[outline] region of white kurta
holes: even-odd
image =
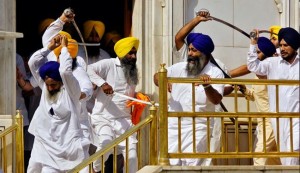
[[[95,141],[95,144],[98,145],[98,150],[105,146],[110,141],[120,136],[121,135],[133,126],[131,119],[131,108],[127,108],[126,105],[128,100],[122,97],[109,95],[106,95],[100,87],[96,96],[96,101],[91,115],[92,123],[95,131],[99,137],[98,141]],[[134,97],[136,85],[129,85],[124,75],[123,69],[122,69],[119,58],[115,58],[111,59],[105,59],[97,62],[88,66],[88,73],[92,82],[98,86],[100,86],[106,82],[111,85],[114,91],[115,92],[132,97]],[[136,172],[137,168],[136,161],[136,145],[137,140],[135,134],[129,138],[129,145],[130,151],[129,155],[130,163],[130,172]],[[119,146],[123,154],[125,159],[125,140]],[[99,166],[95,169],[99,171]]]
[[[169,111],[183,112],[182,111],[188,112],[192,111],[192,84],[174,83],[172,86],[172,90],[169,101]],[[201,85],[195,87],[195,112],[215,112],[215,105],[208,100],[205,93],[203,86]],[[182,144],[181,148],[183,152],[193,152],[192,125],[192,118],[182,118],[181,124],[182,132],[182,138],[181,140]],[[206,151],[207,145],[206,146],[207,135],[207,131],[206,118],[196,118],[196,149],[198,152],[202,152]],[[178,122],[177,118],[168,118],[168,148],[169,152],[178,152]],[[181,62],[171,66],[167,68],[168,72],[168,77],[180,77],[187,78],[187,72],[186,68],[187,62]],[[225,78],[221,70],[210,62],[209,61],[200,74],[206,74],[214,78]],[[198,159],[170,159],[171,165],[185,165],[194,166],[199,165],[202,160]],[[220,85],[212,84],[212,87],[218,91],[222,96],[224,89],[224,85]],[[187,55],[183,52],[186,52],[187,47],[185,44],[179,51],[173,53],[185,56]],[[210,128],[214,127],[213,126],[213,118],[211,118],[211,124]],[[187,59],[183,57],[182,59]]]
[[[267,79],[274,79],[295,80],[299,81],[299,55],[297,55],[293,63],[291,64],[286,61],[281,57],[272,57],[265,60],[261,61],[257,58],[256,45],[250,45],[250,47],[247,59],[247,65],[249,70],[259,75],[267,75]],[[297,86],[279,86],[279,112],[300,112],[299,105],[300,101],[299,94],[299,85]],[[290,122],[288,118],[280,118],[279,128],[280,142],[280,151],[290,151]],[[292,123],[293,131],[293,146],[294,150],[299,150],[299,118],[293,118],[293,125]],[[276,112],[276,91],[274,85],[269,85],[268,90],[270,110],[272,112]],[[274,134],[277,134],[276,129],[276,118],[272,119],[272,123],[274,131]],[[282,164],[288,164],[284,158],[281,158]]]
[[[42,90],[42,92],[40,104],[34,115],[29,128],[29,132],[35,136],[35,140],[31,155],[30,162],[28,168],[28,172],[40,172],[35,169],[42,165],[58,170],[62,172],[71,169],[75,166],[83,161],[86,157],[82,145],[82,132],[80,129],[79,117],[80,113],[80,102],[79,104],[80,90],[79,84],[72,72],[72,61],[66,47],[62,48],[59,71],[64,85],[61,88],[61,92],[57,101],[55,102],[51,102],[47,99],[46,92],[48,92],[45,84],[39,75],[39,68],[47,61],[46,57],[49,52],[46,47],[35,52],[31,57],[28,63],[32,74]],[[55,115],[51,115],[50,110],[52,108]]]

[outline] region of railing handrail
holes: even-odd
[[[1,132],[0,133],[0,138],[2,138],[7,135],[14,131],[19,127],[17,126],[19,125],[15,124],[13,125],[12,125],[9,127],[5,129]]]
[[[13,122],[14,124],[10,126],[3,130],[0,134],[0,138],[3,145],[4,150],[2,152],[2,158],[4,162],[3,166],[2,164],[3,170],[5,172],[7,172],[7,166],[6,143],[2,141],[6,141],[6,135],[11,134],[14,136],[13,140],[11,140],[15,142],[15,148],[12,148],[16,156],[12,158],[15,158],[15,160],[12,160],[12,164],[14,168],[16,173],[24,173],[24,155],[23,128],[23,118],[20,112],[20,110],[16,110],[17,113],[13,120],[15,120]],[[14,134],[12,133],[15,132]]]
[[[300,80],[290,80],[258,79],[228,79],[212,78],[211,81],[205,83],[212,84],[224,84],[235,85],[235,90],[233,91],[234,103],[234,111],[230,112],[195,112],[195,90],[196,84],[205,84],[202,80],[198,78],[176,77],[167,77],[167,69],[165,68],[165,64],[161,64],[158,73],[159,97],[159,103],[160,107],[159,116],[159,127],[160,139],[164,141],[160,146],[159,165],[170,165],[169,158],[196,158],[200,156],[206,158],[208,157],[206,152],[194,153],[181,153],[181,142],[179,144],[177,153],[170,153],[168,150],[168,117],[178,117],[178,128],[182,127],[179,120],[183,117],[192,117],[194,124],[195,122],[195,117],[206,117],[209,125],[209,117],[220,117],[221,119],[222,133],[224,133],[224,118],[233,117],[237,120],[241,118],[249,118],[249,127],[248,131],[252,130],[252,118],[277,118],[277,122],[279,118],[290,118],[290,122],[295,117],[299,117],[299,113],[283,112],[279,112],[278,103],[278,91],[279,85],[300,85]],[[268,112],[260,113],[262,112],[242,112],[238,111],[237,97],[241,97],[237,91],[237,85],[271,85],[276,86],[276,113]],[[168,91],[169,83],[174,83],[191,84],[192,90],[191,94],[192,100],[192,110],[188,112],[168,112]],[[221,137],[222,150],[222,154],[214,154],[215,159],[222,155],[231,156],[228,158],[242,158],[247,157],[260,156],[259,154],[241,155],[245,153],[239,153],[238,141],[240,140],[238,136],[239,130],[238,122],[234,124],[235,132],[235,151],[232,155],[224,150],[224,137]],[[286,152],[276,152],[280,156],[299,156],[299,152]],[[181,137],[180,135],[181,131],[179,130],[178,140],[180,141]],[[207,142],[209,148],[210,141],[208,136]],[[252,138],[252,133],[248,135],[251,140]],[[195,149],[195,145],[193,142],[193,152]],[[252,151],[252,146],[249,146],[250,151]],[[210,131],[208,127],[207,131],[208,135]],[[193,139],[195,135],[193,130]],[[266,156],[265,152],[262,156]],[[182,156],[180,157],[172,157],[174,156]],[[248,107],[247,111],[249,111]]]
[[[123,134],[121,135],[117,138],[109,145],[107,145],[100,150],[96,152],[88,158],[86,159],[81,163],[69,171],[67,172],[69,173],[73,173],[78,172],[93,162],[98,159],[102,156],[109,151],[114,148],[123,141],[127,139],[128,137],[137,132],[150,123],[155,120],[155,117],[151,114],[148,116],[133,127],[131,128]],[[153,107],[155,107],[156,106],[151,106],[150,109]]]

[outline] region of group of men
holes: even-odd
[[[17,80],[21,89],[25,90],[40,87],[42,91],[39,105],[30,123],[28,131],[35,137],[27,172],[65,172],[71,169],[88,157],[91,144],[95,145],[99,150],[129,129],[134,125],[131,120],[132,106],[128,106],[128,98],[121,97],[123,95],[133,97],[137,96],[135,89],[138,82],[138,71],[136,65],[136,56],[139,45],[139,40],[134,37],[118,38],[114,35],[110,37],[115,39],[116,43],[112,46],[117,57],[110,57],[106,52],[106,58],[101,52],[105,52],[97,46],[87,51],[91,53],[90,57],[81,57],[80,51],[84,48],[77,41],[73,39],[70,33],[62,31],[65,24],[70,23],[74,20],[75,14],[63,12],[59,18],[51,22],[43,34],[42,39],[43,47],[32,54],[28,62],[29,67],[33,77],[28,82],[24,75],[17,71]],[[87,21],[84,26],[85,34],[85,40],[92,44],[99,43],[104,31],[99,28],[100,23],[96,21]],[[129,168],[130,172],[137,172],[136,141],[135,134],[129,138],[130,149],[128,154]],[[125,142],[119,146],[118,151],[120,155],[125,156],[126,152]],[[95,173],[101,171],[101,162],[98,161],[93,164]],[[94,99],[89,114],[88,111],[88,102],[94,95]],[[82,172],[89,172],[88,167],[80,171]],[[109,154],[105,156],[105,160],[108,158]],[[84,61],[88,58],[92,61]],[[117,92],[118,96],[113,94]]]
[[[64,24],[74,20],[75,14],[63,14],[49,25],[43,35],[43,48],[36,51],[30,58],[28,63],[34,79],[32,85],[40,87],[42,91],[40,103],[29,126],[29,132],[35,136],[34,143],[27,172],[63,172],[68,171],[88,157],[90,144],[93,143],[99,150],[110,143],[129,129],[134,126],[131,118],[132,108],[127,106],[128,100],[120,95],[125,95],[131,97],[136,97],[136,87],[139,81],[136,63],[136,57],[139,46],[139,39],[132,37],[128,37],[118,40],[114,46],[116,57],[108,58],[87,64],[79,54],[80,48],[77,41],[73,39],[67,33],[61,32]],[[175,38],[174,54],[181,57],[183,61],[167,68],[169,77],[191,77],[198,78],[203,81],[202,85],[195,85],[195,112],[214,112],[217,105],[221,103],[225,89],[224,84],[207,84],[213,78],[223,78],[227,75],[214,60],[212,54],[215,47],[212,39],[207,35],[200,33],[190,33],[199,23],[212,20],[208,11],[200,11],[197,16],[179,30]],[[269,39],[257,36],[259,31],[255,30],[257,37],[251,37],[249,50],[247,58],[247,69],[259,76],[263,76],[268,79],[284,79],[299,80],[299,56],[297,52],[300,46],[300,34],[295,30],[289,27],[280,29],[278,36],[280,55],[275,58],[276,49]],[[192,111],[192,85],[179,83],[170,85],[169,111]],[[279,112],[299,112],[299,86],[286,86],[279,88]],[[128,158],[129,172],[133,173],[137,171],[136,135],[132,135],[129,139],[128,153],[127,154],[125,141],[118,146],[118,151],[124,158]],[[213,122],[208,128],[206,118],[196,118],[196,150],[203,153],[207,147],[207,128],[213,129]],[[182,139],[180,147],[183,152],[193,152],[192,118],[182,118],[181,127]],[[168,146],[169,152],[178,152],[178,119],[168,118]],[[289,151],[290,134],[289,130],[290,124],[289,119],[281,119],[280,124],[280,151]],[[203,160],[199,159],[190,158],[186,159],[171,159],[171,165],[180,165],[184,166],[203,165]],[[293,119],[293,149],[299,152],[299,119]],[[270,112],[275,112],[276,102],[274,87],[268,86]],[[92,21],[85,26],[91,32],[84,37],[100,34]],[[299,158],[282,158],[281,163],[287,165],[299,164]],[[94,172],[101,172],[101,159],[93,163]],[[89,114],[87,104],[94,94],[93,106]],[[154,74],[154,84],[158,84],[157,74]],[[273,131],[276,127],[276,122],[272,121]],[[88,172],[87,167],[80,172]],[[105,155],[105,161],[110,155]]]
[[[295,29],[288,27],[280,29],[278,26],[271,27],[271,40],[264,37],[259,37],[259,31],[254,29],[255,37],[250,37],[250,46],[247,58],[247,64],[236,69],[230,71],[229,74],[225,74],[226,69],[219,68],[223,65],[216,64],[214,59],[211,54],[215,48],[212,39],[207,35],[200,33],[190,33],[198,24],[212,19],[208,11],[200,11],[195,18],[194,18],[179,30],[175,37],[175,46],[173,50],[175,56],[179,56],[184,61],[173,65],[167,68],[167,77],[184,77],[197,78],[203,81],[203,85],[196,85],[195,90],[195,106],[194,110],[197,112],[214,112],[224,95],[228,94],[233,90],[233,86],[227,86],[219,84],[206,84],[212,78],[223,78],[226,76],[238,77],[252,72],[256,74],[259,79],[282,79],[295,80],[299,81],[299,56],[297,52],[300,46],[300,35]],[[299,152],[299,118],[288,119],[280,118],[279,132],[275,132],[278,126],[275,118],[270,119],[266,118],[265,126],[261,117],[257,119],[258,129],[257,144],[255,147],[255,152],[264,152],[263,133],[266,133],[266,152],[276,150],[281,152],[294,150],[293,151]],[[192,130],[194,126],[192,118],[181,118],[181,145],[178,144],[178,120],[175,118],[168,118],[168,146],[169,152],[179,152],[179,147],[182,152],[193,152],[194,147]],[[170,96],[169,103],[169,111],[183,112],[189,112],[193,110],[192,105],[192,85],[183,83],[169,85]],[[240,85],[240,90],[249,100],[252,95],[252,100],[256,99],[256,104],[259,111],[264,112],[276,112],[276,93],[275,86],[256,86],[254,93],[247,90],[244,85]],[[299,86],[279,86],[279,112],[299,112]],[[196,152],[204,152],[207,148],[207,139],[212,134],[207,134],[207,128],[210,128],[210,132],[214,131],[219,129],[213,129],[213,119],[210,118],[210,127],[207,127],[206,120],[202,118],[196,118],[195,124],[196,142]],[[299,158],[296,157],[288,158],[281,157],[279,161],[270,162],[263,158],[254,158],[254,165],[280,164],[285,165],[299,165]],[[180,159],[171,159],[171,165],[181,165],[183,166],[208,165],[203,159],[187,158]],[[154,74],[154,83],[158,86],[158,75]],[[276,51],[276,42],[278,36],[279,51]],[[280,148],[277,148],[276,141],[280,141]],[[293,133],[293,144],[290,144],[291,140],[291,133]],[[275,138],[277,133],[279,133],[279,139]],[[266,132],[263,131],[264,127],[266,127]]]

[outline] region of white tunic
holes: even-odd
[[[86,94],[86,98],[80,100],[81,106],[81,111],[80,117],[81,127],[83,131],[85,138],[84,147],[85,145],[88,151],[89,144],[92,142],[91,130],[90,119],[86,106],[86,103],[91,97],[93,93],[93,87],[91,82],[86,72],[86,64],[83,58],[82,57],[77,55],[76,59],[77,61],[77,66],[73,71],[73,73],[75,77],[79,82],[80,87],[82,92]],[[51,23],[44,33],[42,38],[43,46],[47,47],[53,37],[55,36],[62,30],[65,23],[58,18],[58,19]],[[55,61],[58,59],[57,58],[53,51],[48,54],[47,59],[50,61]]]
[[[39,69],[47,60],[46,56],[49,52],[46,47],[35,52],[31,57],[28,63],[32,74],[42,90],[42,92],[40,104],[35,113],[29,127],[29,132],[35,136],[34,146],[31,154],[30,163],[38,163],[52,167],[59,170],[64,171],[71,169],[75,166],[83,161],[85,157],[82,145],[82,133],[79,122],[80,108],[79,98],[80,96],[80,89],[78,81],[75,78],[72,72],[72,61],[66,47],[62,48],[59,71],[64,85],[61,88],[61,92],[57,101],[55,102],[51,102],[47,99],[46,92],[48,92],[45,84],[39,75]],[[51,115],[50,110],[52,108],[55,115]]]
[[[184,112],[192,112],[192,84],[174,83],[172,86],[172,90],[169,101],[169,111]],[[201,85],[195,87],[195,112],[215,112],[215,105],[208,100],[205,93],[203,86]],[[182,130],[182,152],[192,152],[192,135],[191,131],[192,127],[192,118],[182,118],[181,124]],[[206,140],[207,136],[206,131],[207,127],[206,122],[206,118],[196,118],[196,135],[197,133],[196,142],[196,150],[203,153],[206,149]],[[178,152],[178,129],[178,122],[177,118],[168,118],[168,139],[169,146],[168,148],[169,152]],[[167,77],[180,77],[184,78],[188,77],[186,68],[187,62],[181,62],[171,66],[167,68],[168,72]],[[213,78],[225,78],[221,70],[210,62],[208,63],[201,72],[201,74],[206,74]],[[171,165],[184,165],[195,166],[200,164],[200,159],[170,159]],[[224,89],[224,85],[216,84],[212,84],[212,87],[218,91],[222,96]],[[186,56],[186,51],[187,47],[185,44],[180,50],[173,53],[179,55]],[[213,120],[211,117],[211,124],[210,128],[214,127],[213,126]],[[186,57],[182,57],[182,59],[186,60]]]
[[[256,45],[250,45],[250,47],[247,59],[247,65],[249,70],[259,75],[267,75],[267,79],[274,79],[295,80],[299,81],[299,55],[297,55],[293,63],[290,64],[281,57],[272,57],[267,59],[263,61],[257,60]],[[299,105],[300,100],[299,96],[299,85],[294,86],[279,86],[279,112],[300,112]],[[280,151],[290,151],[290,122],[288,118],[280,118],[280,132],[279,130],[280,138]],[[293,146],[294,150],[299,150],[299,118],[293,118]],[[271,112],[276,112],[276,91],[274,85],[269,85],[268,90],[270,109]],[[275,117],[272,121],[274,132],[276,135],[276,120]]]
[[[92,82],[98,86],[100,86],[106,82],[111,85],[114,91],[131,97],[134,97],[136,85],[129,85],[126,80],[124,74],[123,70],[121,66],[119,58],[115,58],[111,59],[105,59],[97,62],[88,66],[88,74]],[[106,95],[100,88],[96,96],[96,100],[92,115],[92,122],[95,123],[99,120],[99,117],[109,120],[114,120],[126,118],[129,119],[131,118],[131,108],[127,108],[126,105],[128,100],[125,98],[117,96]],[[114,127],[119,129],[123,132],[130,127],[130,125],[124,126],[119,125]]]
[[[128,100],[126,98],[120,97],[116,95],[106,95],[100,87],[96,94],[96,98],[95,105],[92,111],[91,118],[93,127],[96,133],[99,138],[95,138],[94,144],[98,146],[97,152],[98,151],[113,140],[123,134],[133,126],[131,119],[131,108],[127,108],[126,105]],[[121,66],[119,58],[113,58],[111,59],[105,59],[97,62],[88,66],[88,73],[92,82],[98,86],[101,86],[105,81],[113,88],[114,92],[120,93],[134,98],[136,85],[130,85],[128,84]],[[136,145],[137,141],[135,133],[129,137],[129,151],[128,156],[129,160],[129,173],[135,173],[137,170],[137,160]],[[125,141],[124,141],[119,144],[118,152],[122,152],[124,158],[126,158]],[[100,171],[101,163],[98,159],[94,164],[95,171]],[[107,156],[103,159],[107,160]]]

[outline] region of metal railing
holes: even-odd
[[[264,132],[263,138],[264,144],[266,140],[265,135],[265,118],[276,118],[277,124],[276,128],[277,134],[275,134],[277,138],[277,147],[280,148],[279,141],[280,138],[279,133],[279,119],[284,118],[289,118],[291,123],[294,118],[299,118],[299,112],[279,112],[279,99],[278,97],[279,85],[299,85],[299,81],[289,80],[271,80],[239,79],[212,79],[210,84],[230,84],[235,86],[235,90],[233,95],[234,103],[234,110],[226,112],[195,112],[195,83],[199,84],[203,83],[200,79],[192,78],[175,78],[167,77],[167,71],[163,63],[158,73],[159,77],[159,120],[160,146],[159,165],[170,165],[169,159],[176,158],[219,158],[223,159],[234,158],[255,158],[262,157],[266,158],[277,157],[299,157],[299,152],[293,150],[293,136],[292,125],[290,125],[290,129],[291,137],[290,136],[291,150],[289,151],[285,151],[267,152],[264,148],[264,152],[253,152],[252,133],[252,126],[255,124],[253,120],[255,118],[262,118],[263,120]],[[239,112],[237,85],[276,85],[276,108],[277,112],[250,112],[248,107],[246,112]],[[206,118],[207,122],[207,127],[209,127],[211,121],[209,117],[221,118],[221,139],[220,143],[221,145],[220,152],[214,152],[210,151],[210,135],[206,138],[207,144],[206,152],[197,152],[195,142],[196,135],[195,124],[196,118]],[[168,83],[180,83],[191,84],[192,88],[192,110],[189,112],[168,112],[168,101],[167,103],[168,95]],[[181,150],[181,119],[185,117],[190,117],[193,123],[192,125],[193,152],[185,153]],[[178,119],[178,152],[168,152],[168,127],[168,117],[173,117]],[[229,118],[233,118],[235,121],[233,125],[234,127],[235,141],[231,144],[235,146],[235,151],[227,151],[226,132],[224,131],[226,123],[225,119]],[[248,151],[240,151],[239,146],[239,135],[241,122],[249,127],[248,130],[248,140],[249,146]],[[210,128],[207,128],[207,134],[211,134]],[[248,120],[245,123],[244,119]]]
[[[12,144],[15,148],[13,147],[12,149],[15,156],[13,156],[12,165],[13,172],[18,173],[24,173],[24,145],[23,138],[23,118],[18,109],[17,113],[14,119],[14,124],[6,129],[0,133],[1,144],[1,148],[2,154],[1,152],[2,168],[4,173],[8,172],[7,168],[8,166],[7,160],[8,161],[7,156],[8,158],[7,141],[7,136],[11,135],[13,137]]]
[[[140,135],[142,129],[146,127],[149,127],[148,132],[149,130],[149,135],[145,135],[148,136],[149,146],[147,153],[149,153],[149,164],[153,165],[157,165],[158,162],[157,157],[158,159],[157,132],[157,107],[155,107],[155,103],[151,101],[152,105],[149,109],[149,116],[148,116],[132,128],[116,139],[109,145],[106,146],[92,155],[74,168],[67,172],[74,173],[79,172],[79,171],[88,166],[89,166],[89,170],[91,173],[92,167],[92,163],[98,159],[102,160],[101,164],[102,169],[101,173],[104,173],[104,155],[110,151],[113,150],[114,155],[113,156],[113,172],[116,172],[117,168],[117,148],[120,143],[124,141],[126,142],[126,157],[124,158],[125,162],[125,172],[127,173],[129,169],[128,154],[128,142],[129,138],[132,134],[137,133],[137,137],[138,141],[137,145],[138,167],[138,169],[141,169],[142,164],[141,163],[141,158],[142,152],[141,154],[142,148],[144,152],[146,149],[141,146],[142,140],[143,140],[142,135]]]

